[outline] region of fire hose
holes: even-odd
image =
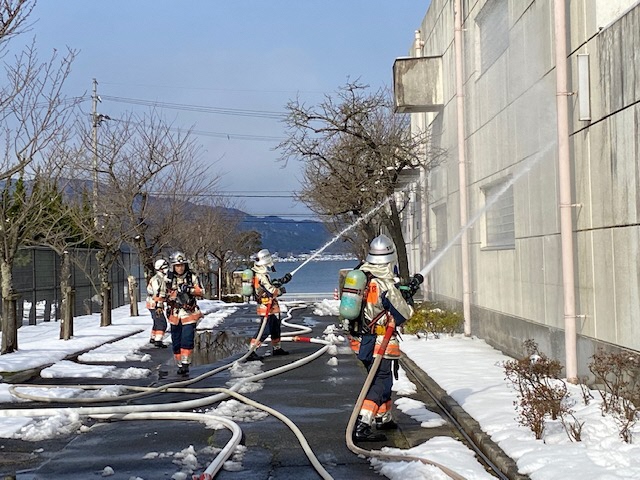
[[[124,420],[157,419],[179,419],[205,421],[217,421],[232,431],[232,437],[225,447],[199,478],[204,479],[212,478],[232,454],[242,435],[235,431],[240,429],[235,423],[223,417],[194,413],[182,412],[178,410],[201,408],[220,401],[230,396],[273,415],[285,423],[295,434],[312,465],[323,479],[331,478],[316,458],[303,435],[291,420],[274,410],[239,394],[235,391],[247,382],[261,380],[307,364],[324,354],[330,348],[330,343],[323,340],[296,336],[291,340],[323,344],[323,347],[309,356],[286,365],[242,379],[229,389],[216,388],[204,389],[187,389],[181,387],[195,382],[228,368],[250,354],[251,350],[242,357],[228,365],[203,374],[196,378],[157,387],[126,387],[142,393],[116,397],[120,400],[133,395],[140,396],[161,392],[218,393],[200,399],[169,404],[156,404],[131,406],[59,408],[0,410],[0,417],[33,417],[54,416],[64,412],[88,416],[94,418]],[[70,403],[75,400],[79,403],[93,403],[96,399],[53,399],[20,392],[16,389],[21,387],[51,388],[51,385],[13,385],[10,389],[11,394],[19,398],[45,402],[59,402],[64,401]],[[76,388],[91,389],[105,387],[93,385],[76,386]],[[115,401],[112,396],[105,401]]]
[[[423,458],[412,456],[391,454],[376,450],[368,450],[360,448],[354,444],[352,433],[360,410],[382,360],[390,339],[395,329],[394,324],[386,327],[386,331],[381,344],[374,356],[374,361],[371,367],[355,404],[347,426],[345,437],[347,447],[353,452],[359,455],[397,461],[417,461],[425,464],[434,466],[438,468],[454,480],[466,480],[463,476],[443,465]]]

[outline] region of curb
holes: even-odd
[[[480,424],[472,417],[451,397],[427,374],[416,365],[413,361],[403,354],[400,360],[402,367],[407,370],[428,388],[433,395],[449,414],[461,425],[465,432],[478,446],[482,453],[511,480],[530,480],[528,476],[519,473],[516,462],[503,451],[481,428]]]
[[[50,367],[53,363],[43,365],[29,369],[21,370],[13,372],[0,372],[0,379],[4,382],[14,384],[19,383],[23,383],[39,376],[41,371],[46,368]],[[119,341],[144,331],[143,329],[137,331],[119,336],[104,342],[104,343],[69,354],[60,360],[75,360],[81,355],[97,348],[103,345]]]

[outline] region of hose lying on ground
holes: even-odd
[[[204,407],[231,396],[250,405],[263,410],[275,416],[285,423],[295,434],[312,465],[323,479],[331,478],[316,458],[303,435],[291,420],[274,410],[239,394],[235,391],[248,382],[270,377],[307,364],[324,354],[332,344],[324,340],[295,337],[293,341],[305,341],[324,344],[322,348],[310,355],[294,362],[265,372],[241,379],[230,389],[217,388],[201,389],[185,389],[181,387],[195,382],[219,372],[242,360],[250,354],[251,350],[239,359],[232,363],[188,380],[164,385],[160,387],[126,387],[141,393],[109,398],[105,401],[121,400],[156,393],[180,391],[194,393],[218,393],[200,399],[169,404],[155,404],[130,406],[59,408],[0,410],[0,417],[31,417],[54,416],[62,412],[71,412],[95,418],[126,420],[163,419],[180,419],[204,421],[209,422],[213,420],[220,422],[233,432],[232,438],[205,471],[200,478],[212,478],[232,454],[242,435],[236,433],[237,424],[223,417],[178,411]],[[20,386],[32,388],[51,388],[51,385],[13,385],[10,389],[11,394],[19,398],[39,401],[56,402],[72,400],[93,401],[97,399],[52,399],[48,397],[41,397],[17,391]],[[73,387],[87,389],[103,388],[104,385],[82,385]]]
[[[385,335],[377,353],[374,354],[374,360],[357,399],[352,412],[347,426],[345,438],[347,446],[354,453],[365,456],[397,461],[416,461],[439,468],[439,469],[454,480],[465,480],[465,478],[456,472],[436,462],[426,459],[412,456],[391,454],[376,450],[369,450],[363,449],[355,445],[353,439],[353,430],[360,410],[378,369],[390,338],[394,331],[394,327],[386,327]]]

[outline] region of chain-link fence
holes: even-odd
[[[25,248],[20,251],[13,268],[14,289],[18,295],[18,318],[23,317],[22,325],[34,325],[41,322],[58,321],[61,316],[60,267],[61,259],[54,251],[44,248]],[[71,285],[74,290],[74,315],[77,316],[100,312],[100,302],[98,272],[98,266],[95,256],[96,250],[81,249],[71,252],[78,261],[72,263],[72,272]],[[137,254],[133,252],[121,251],[118,261],[114,263],[110,273],[111,287],[111,301],[114,308],[129,303],[129,295],[127,278],[130,274],[138,280],[138,298],[143,299],[146,294],[146,286],[142,269],[139,263]]]

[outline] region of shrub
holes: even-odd
[[[460,313],[450,310],[438,303],[434,302],[425,302],[420,304],[416,307],[413,315],[408,321],[403,324],[403,331],[408,334],[431,333],[437,337],[441,334],[452,334],[460,331],[464,319]]]
[[[612,415],[619,427],[619,433],[624,442],[631,443],[632,439],[632,428],[638,419],[640,400],[640,385],[638,381],[638,375],[640,371],[640,355],[631,352],[611,353],[600,350],[593,355],[593,361],[589,364],[589,368],[596,378],[596,382],[602,384],[604,389],[600,391],[602,399],[601,409],[603,414],[607,413]]]
[[[513,384],[518,393],[518,400],[514,403],[519,413],[518,423],[531,429],[537,439],[542,439],[544,433],[546,417],[550,417],[554,420],[560,418],[570,437],[579,441],[582,425],[576,422],[570,423],[565,421],[565,416],[573,414],[564,401],[568,396],[567,386],[560,378],[562,367],[559,361],[550,359],[540,352],[536,343],[532,340],[526,340],[523,345],[528,354],[523,358],[505,362],[504,368],[507,379]]]

